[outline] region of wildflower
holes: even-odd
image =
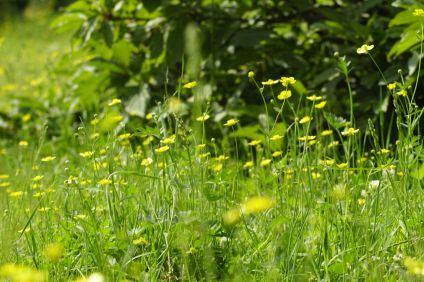
[[[398,90],[400,91],[396,92],[396,95],[401,96],[405,96],[403,97],[407,96],[407,91],[405,89],[401,89],[403,90]]]
[[[262,143],[262,141],[260,140],[253,140],[249,142],[248,145],[251,146],[256,146]]]
[[[253,71],[249,71],[248,74],[248,78],[253,79],[255,77],[255,73]]]
[[[199,150],[200,150],[204,149],[206,146],[206,144],[200,144],[195,147]]]
[[[325,130],[321,132],[320,136],[327,136],[332,134],[334,132],[331,130]]]
[[[268,166],[271,162],[271,159],[265,159],[261,161],[260,164],[262,167]]]
[[[198,85],[197,81],[191,81],[193,82],[189,82],[183,85],[183,88],[188,89],[190,89],[196,87]]]
[[[334,141],[330,142],[330,144],[326,147],[330,148],[335,147],[339,145],[339,141]]]
[[[253,167],[254,165],[253,161],[247,161],[243,166],[244,169],[247,169]]]
[[[299,122],[301,124],[307,123],[311,121],[313,118],[309,116],[306,116],[302,118]]]
[[[169,150],[170,149],[169,146],[165,145],[165,146],[160,147],[156,149],[155,148],[155,152],[161,154],[159,153],[163,153]]]
[[[359,132],[359,129],[351,128],[347,128],[342,132],[340,133],[344,136],[351,136]]]
[[[1,184],[0,182],[0,187],[5,188],[3,187],[8,187],[12,184],[9,182],[2,182]]]
[[[390,152],[390,150],[384,148],[382,149],[378,152],[378,154],[385,155],[389,154]]]
[[[327,101],[323,101],[319,103],[314,106],[316,109],[320,109],[324,108],[327,103]]]
[[[176,135],[174,135],[176,134],[172,135],[160,141],[161,143],[166,145],[173,144],[174,144],[176,139]]]
[[[43,175],[38,175],[32,178],[34,179],[31,179],[35,182],[41,181],[44,177]]]
[[[148,158],[143,159],[141,163],[141,165],[146,167],[152,164],[153,162],[152,158],[148,157]]]
[[[299,137],[298,140],[301,141],[310,141],[316,139],[316,136],[301,136],[303,137]]]
[[[153,140],[154,142],[154,137],[152,136],[148,136],[143,142],[142,144],[145,146],[148,146]]]
[[[150,120],[154,117],[154,113],[149,113],[145,116],[146,120]]]
[[[212,168],[212,170],[216,172],[220,172],[223,168],[223,164],[221,163],[217,163],[219,164],[215,164]]]
[[[130,133],[124,133],[126,134],[122,134],[118,136],[118,139],[121,140],[126,140],[130,139],[131,135]]]
[[[59,243],[54,243],[47,245],[44,250],[44,255],[52,262],[58,262],[60,259],[64,254],[64,247]]]
[[[140,238],[134,240],[131,242],[135,245],[147,245],[148,243],[148,242],[144,237],[140,237]]]
[[[395,89],[396,87],[396,82],[394,82],[387,85],[388,90],[390,90],[390,91]]]
[[[98,181],[98,184],[101,186],[106,186],[111,184],[112,182],[112,180],[108,179],[104,178],[106,179],[100,179],[102,180]]]
[[[0,180],[10,179],[8,178],[11,177],[7,174],[1,174],[0,176]]]
[[[17,144],[21,147],[27,147],[29,144],[27,141],[23,140],[22,140]]]
[[[95,125],[96,125],[101,121],[96,117],[90,121],[90,124],[94,126]]]
[[[249,199],[242,205],[241,209],[241,213],[244,214],[250,214],[262,212],[267,210],[273,207],[274,203],[274,201],[270,198],[261,196],[257,196]]]
[[[10,192],[9,195],[11,197],[16,198],[20,197],[24,194],[23,191],[17,191],[13,192]]]
[[[380,185],[380,180],[371,180],[368,185],[368,188],[372,190],[373,189],[375,189],[379,187]]]
[[[109,106],[113,106],[119,104],[120,104],[123,102],[119,99],[116,98],[112,99],[112,101],[107,105]]]
[[[277,135],[272,135],[274,136],[270,137],[270,141],[275,141],[280,140],[284,137],[283,136],[276,134]]]
[[[203,122],[209,119],[211,117],[207,114],[205,114],[195,119],[198,121]]]
[[[365,44],[363,45],[359,48],[357,49],[357,53],[360,54],[367,54],[368,52],[369,51],[373,49],[374,47],[374,45],[369,45]]]
[[[322,175],[321,174],[316,172],[312,172],[311,175],[312,179],[314,179],[314,180],[322,177]]]
[[[84,158],[91,158],[94,154],[94,152],[92,151],[87,151],[79,153],[80,156]]]
[[[420,17],[424,17],[424,10],[422,9],[415,9],[413,13],[413,16]]]
[[[106,280],[104,276],[100,273],[94,272],[96,273],[92,273],[90,276],[86,277],[80,278],[74,281],[75,282],[105,282]]]
[[[229,119],[224,125],[224,126],[229,127],[236,125],[238,122],[238,120],[234,119]]]
[[[316,96],[315,94],[307,97],[305,98],[311,101],[317,101],[322,100],[323,97],[321,96]]]
[[[224,224],[228,225],[232,225],[236,223],[240,220],[242,214],[239,208],[234,208],[229,210],[224,214],[223,219]]]
[[[266,80],[268,81],[262,82],[262,85],[267,86],[275,85],[275,84],[279,83],[279,80],[275,80],[270,79]]]
[[[41,162],[49,162],[54,160],[55,158],[56,160],[56,156],[47,156],[43,158],[42,157]]]
[[[224,155],[221,155],[217,157],[216,156],[215,160],[221,162],[221,161],[225,161],[225,160],[229,159],[229,157]]]
[[[336,166],[341,169],[345,168],[349,165],[346,163],[339,163],[341,164],[337,164]]]
[[[32,117],[31,114],[27,114],[23,115],[21,119],[22,123],[27,123],[31,118]]]
[[[279,95],[276,97],[280,100],[284,100],[290,98],[292,96],[292,92],[289,90],[285,90],[281,91]]]
[[[0,278],[4,278],[8,281],[23,282],[40,282],[47,281],[47,274],[39,270],[34,269],[26,266],[16,265],[11,263],[7,263],[0,267]]]
[[[296,79],[293,77],[282,77],[280,78],[280,82],[281,82],[283,86],[287,87],[289,84],[292,85],[296,83]]]
[[[272,157],[278,157],[282,155],[284,153],[281,151],[276,151],[272,153]]]
[[[358,205],[362,206],[363,205],[365,204],[365,199],[363,198],[359,198],[358,201]]]
[[[417,275],[424,276],[424,262],[416,260],[408,256],[404,258],[404,264],[408,272],[414,275]]]
[[[333,159],[329,159],[325,160],[322,160],[320,161],[322,165],[326,166],[330,166],[334,164],[335,162],[335,160]]]

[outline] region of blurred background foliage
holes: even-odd
[[[137,126],[144,122],[146,114],[164,106],[157,102],[173,96],[171,108],[178,108],[182,115],[191,116],[191,120],[202,111],[210,111],[217,122],[229,117],[238,117],[245,124],[257,124],[261,122],[261,99],[247,75],[248,71],[254,71],[258,80],[277,79],[283,76],[294,76],[298,82],[294,85],[295,97],[306,94],[324,95],[328,100],[327,109],[339,116],[348,117],[349,97],[344,77],[337,68],[338,60],[335,54],[346,57],[350,64],[350,80],[353,90],[357,123],[365,125],[368,118],[383,120],[391,115],[391,104],[386,93],[386,83],[368,57],[356,55],[356,49],[364,43],[376,45],[372,53],[388,82],[398,80],[400,68],[408,86],[414,84],[420,59],[420,42],[421,18],[412,16],[413,10],[424,6],[421,1],[407,0],[388,1],[380,0],[351,1],[345,0],[300,0],[296,1],[258,0],[202,0],[196,1],[174,0],[132,0],[24,1],[7,0],[0,3],[3,19],[6,10],[22,14],[26,5],[46,5],[60,12],[50,25],[54,30],[73,35],[72,43],[63,56],[54,60],[55,76],[66,74],[66,78],[56,89],[60,95],[50,89],[54,98],[45,112],[49,114],[53,105],[57,106],[56,115],[67,113],[67,122],[73,123],[100,113],[111,98],[122,98],[127,114],[127,120]],[[181,89],[182,84],[194,80],[199,82],[199,86],[191,90]],[[266,90],[269,108],[273,108],[273,92]],[[23,107],[15,110],[19,115],[32,109]],[[419,84],[418,99],[422,101],[423,84]],[[386,125],[380,122],[383,132]]]

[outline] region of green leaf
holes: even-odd
[[[403,34],[401,39],[392,47],[387,56],[389,60],[390,59],[394,57],[396,57],[414,47],[414,46],[419,44],[419,40],[417,36],[417,30],[421,28],[416,24],[414,24],[406,30]]]
[[[422,166],[412,171],[410,175],[414,178],[418,180],[422,180],[424,177],[424,163],[420,165]]]
[[[132,53],[133,50],[135,49],[133,45],[128,41],[124,39],[123,39],[118,42],[114,44],[112,48],[113,54],[113,59],[119,63],[125,66],[129,66]]]

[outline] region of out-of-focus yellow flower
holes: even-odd
[[[34,177],[31,179],[35,182],[38,182],[42,180],[44,177],[43,175],[38,175]]]
[[[170,149],[169,146],[165,145],[165,146],[160,147],[156,149],[155,148],[155,152],[161,154],[159,153],[163,153],[169,150]]]
[[[397,84],[395,83],[397,82],[394,82],[387,85],[388,90],[392,91],[393,90],[395,89]]]
[[[198,121],[203,122],[209,119],[211,117],[207,114],[205,114],[195,119]]]
[[[331,130],[326,130],[322,131],[320,135],[323,136],[327,136],[333,134],[333,131]]]
[[[413,16],[420,17],[424,17],[424,10],[422,9],[415,9],[413,12]]]
[[[188,89],[190,89],[196,87],[198,85],[197,81],[191,81],[193,82],[189,82],[183,85],[183,88]]]
[[[396,95],[405,97],[406,95],[407,97],[407,91],[405,89],[401,89],[403,90],[398,90],[400,91],[396,92]]]
[[[262,82],[262,85],[267,86],[275,85],[275,84],[279,83],[279,80],[275,80],[269,79],[266,81]]]
[[[244,169],[246,169],[250,168],[254,166],[254,162],[252,161],[247,161],[243,166]]]
[[[174,134],[166,138],[164,138],[164,139],[159,142],[166,145],[173,144],[174,144],[176,139],[176,135]]]
[[[271,198],[262,196],[257,196],[249,199],[242,205],[241,210],[242,214],[252,214],[262,212],[267,210],[273,207],[274,203],[274,202]]]
[[[359,132],[359,129],[351,128],[347,128],[342,132],[340,133],[344,136],[350,136],[354,135]]]
[[[97,273],[93,273],[87,277],[84,277],[74,280],[74,282],[105,282],[106,280],[103,274],[99,273],[95,272]]]
[[[302,136],[297,139],[300,141],[310,141],[316,139],[316,136],[310,135],[312,136]]]
[[[324,108],[327,103],[327,101],[323,101],[319,103],[314,106],[316,109],[320,109]]]
[[[270,137],[270,141],[275,141],[280,140],[284,137],[281,135],[275,134],[277,135],[274,135]]]
[[[280,100],[284,100],[289,98],[293,95],[292,94],[291,90],[285,90],[281,91],[279,95],[276,97]]]
[[[56,156],[47,156],[43,158],[42,157],[41,162],[50,162],[56,159]]]
[[[255,77],[255,73],[253,71],[249,71],[248,74],[248,78],[253,79]]]
[[[261,161],[260,164],[260,165],[264,167],[264,166],[268,166],[272,161],[271,159],[265,159]]]
[[[281,151],[276,151],[272,153],[272,157],[278,157],[282,155],[284,153]]]
[[[229,119],[224,125],[224,126],[229,127],[236,125],[238,122],[238,120],[234,119]]]
[[[106,179],[100,179],[102,180],[98,181],[98,184],[101,186],[106,186],[111,184],[112,182],[112,180],[108,179],[104,178]]]
[[[112,99],[110,103],[109,102],[108,106],[113,106],[119,104],[120,104],[123,102],[119,99],[116,98]]]
[[[309,116],[306,116],[302,118],[299,122],[301,124],[307,123],[311,121],[313,118]]]
[[[152,158],[148,157],[148,158],[143,159],[141,163],[141,165],[146,167],[152,164],[153,162]]]
[[[61,243],[53,243],[48,245],[47,245],[44,250],[44,255],[52,262],[58,262],[60,259],[64,254],[65,249],[64,248]]]
[[[365,44],[363,45],[357,49],[357,53],[360,54],[366,54],[375,47],[373,46],[375,45],[369,45]]]
[[[22,140],[17,144],[21,147],[27,147],[29,145],[28,141],[24,140]]]
[[[283,86],[287,87],[288,85],[292,85],[296,83],[296,79],[293,77],[282,77],[280,78],[280,82],[281,82]]]
[[[8,281],[17,282],[43,282],[48,280],[47,274],[43,272],[26,266],[22,266],[9,263],[0,266],[0,278],[4,278]]]
[[[248,145],[251,146],[256,146],[262,143],[262,141],[260,140],[253,140],[249,142]]]
[[[224,214],[223,219],[224,224],[229,225],[233,225],[239,221],[241,217],[241,212],[239,208],[234,208],[229,210]]]
[[[31,120],[32,117],[31,114],[27,114],[23,115],[21,119],[22,123],[26,123]]]
[[[91,158],[94,154],[94,152],[92,151],[87,151],[79,153],[80,156],[84,158]]]
[[[223,168],[223,164],[222,163],[218,163],[212,166],[212,170],[216,172],[220,172]]]
[[[307,97],[305,98],[311,101],[317,101],[322,100],[323,97],[321,96],[316,96],[315,94]]]
[[[141,238],[135,239],[131,242],[135,245],[147,245],[148,243],[148,241],[143,237],[139,237]]]

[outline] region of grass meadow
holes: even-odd
[[[68,91],[66,66],[72,58],[63,55],[69,50],[69,35],[56,35],[48,29],[52,16],[28,12],[26,19],[2,24],[0,36],[0,126],[3,136],[0,140],[0,281],[32,282],[45,281],[309,281],[420,281],[424,276],[424,196],[422,188],[424,173],[421,128],[423,109],[414,102],[416,88],[405,86],[401,71],[396,81],[388,81],[382,92],[395,109],[391,118],[380,116],[365,127],[357,127],[353,108],[341,118],[332,114],[323,96],[295,94],[296,74],[269,73],[267,77],[259,77],[252,71],[243,79],[254,86],[263,101],[260,120],[263,131],[241,129],[243,121],[231,116],[218,120],[212,108],[202,104],[199,116],[189,118],[183,113],[188,110],[177,100],[181,96],[195,96],[201,82],[182,81],[177,89],[171,89],[141,121],[138,129],[126,128],[125,121],[133,117],[125,111],[124,102],[117,98],[109,99],[97,115],[63,116],[74,104],[66,99]],[[348,63],[344,57],[337,57],[340,73],[349,81]],[[372,65],[372,46],[364,45],[358,49],[357,56],[368,56]],[[388,129],[384,135],[375,129],[374,122]],[[207,129],[214,123],[219,129],[219,136]],[[16,111],[18,106],[29,111]],[[351,105],[355,96],[350,92]]]

